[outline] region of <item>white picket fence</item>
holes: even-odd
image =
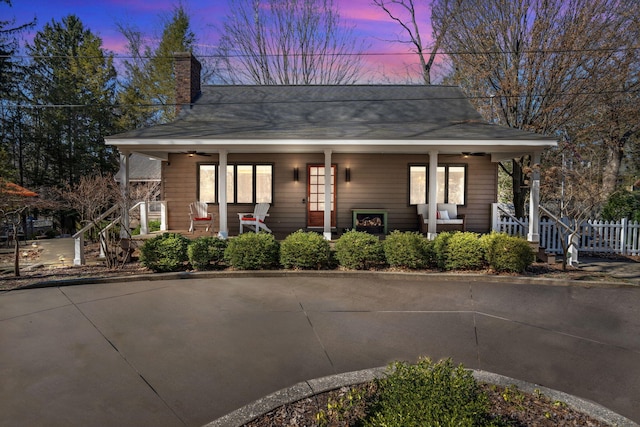
[[[578,251],[582,252],[619,254],[626,255],[640,255],[640,223],[624,219],[617,222],[590,220],[583,222],[579,229]],[[549,219],[542,219],[539,226],[540,244],[548,253],[562,254],[562,236],[558,231],[556,221]],[[501,214],[494,222],[494,230],[512,235],[526,236],[528,232],[528,218],[517,219]]]

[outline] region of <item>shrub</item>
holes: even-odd
[[[488,398],[480,389],[471,372],[464,369],[462,365],[455,367],[449,358],[434,364],[429,358],[422,358],[415,366],[400,361],[390,366],[388,376],[376,381],[378,388],[364,423],[365,426],[392,426],[396,427],[417,426],[468,426],[491,425]]]
[[[383,265],[385,260],[384,251],[382,244],[376,236],[363,232],[352,230],[345,233],[337,240],[335,245],[336,257],[339,263],[344,267],[350,269],[369,269]]]
[[[446,266],[448,243],[450,239],[454,233],[450,232],[442,232],[437,235],[433,242],[433,252],[436,266],[441,269],[445,269]]]
[[[200,270],[208,269],[215,265],[219,265],[224,259],[224,253],[227,246],[227,241],[214,237],[208,236],[204,236],[195,239],[189,244],[187,252],[189,261],[193,268]]]
[[[187,250],[189,243],[189,239],[179,234],[173,233],[165,233],[148,240],[140,247],[140,261],[142,265],[156,272],[167,272],[180,270],[184,268],[184,263],[188,260]]]
[[[640,191],[635,191],[633,192],[624,190],[613,193],[609,198],[603,208],[602,217],[605,221],[618,221],[624,218],[640,222]]]
[[[275,239],[272,234],[266,233],[244,233],[228,241],[227,247],[224,253],[224,259],[229,265],[237,269],[246,270],[271,269],[279,266],[279,244]]]
[[[417,269],[429,267],[432,262],[433,254],[432,243],[425,237],[421,234],[416,232],[400,232],[396,230],[387,236],[383,243],[383,246],[387,264],[394,267]]]
[[[482,237],[481,241],[485,249],[485,257],[490,267],[497,271],[501,271],[521,273],[535,261],[535,254],[529,243],[524,238],[510,236],[503,233],[492,233]]]
[[[447,246],[445,252],[445,269],[450,270],[466,269],[470,270],[482,268],[484,264],[484,251],[478,235],[470,232],[459,232],[451,235],[447,242]]]
[[[311,269],[318,269],[325,268],[329,265],[330,259],[330,244],[321,234],[299,230],[285,238],[280,247],[280,263],[286,268]]]

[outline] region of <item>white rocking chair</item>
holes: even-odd
[[[271,233],[271,231],[264,222],[266,217],[270,215],[267,213],[271,205],[267,203],[260,203],[255,205],[254,212],[252,213],[238,213],[239,220],[240,224],[239,229],[239,233],[242,234],[243,232],[243,226],[247,226],[249,229],[253,230],[257,233],[261,230]]]
[[[213,231],[213,224],[214,218],[213,214],[208,212],[208,207],[207,203],[203,202],[192,202],[189,207],[190,211],[189,215],[190,219],[190,225],[189,232],[194,232],[196,227],[201,224],[206,226],[206,231]]]

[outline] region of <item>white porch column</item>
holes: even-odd
[[[219,153],[218,182],[219,208],[219,231],[218,236],[224,239],[228,237],[228,227],[227,194],[226,190],[227,186],[227,150],[220,150]]]
[[[540,189],[540,174],[539,167],[541,160],[541,152],[537,151],[532,154],[532,169],[530,187],[529,226],[529,230],[527,238],[529,242],[536,243],[540,243],[539,226],[539,211]]]
[[[324,222],[323,235],[326,240],[331,240],[331,204],[332,200],[331,183],[331,167],[332,149],[325,149],[324,152],[325,161],[324,174],[325,179],[324,192]]]
[[[120,151],[120,169],[122,172],[121,182],[122,206],[121,221],[120,234],[120,238],[130,238],[129,198],[129,184],[130,173],[129,168],[130,160],[129,162],[130,153],[127,151]]]
[[[434,150],[429,152],[429,169],[428,186],[429,186],[428,193],[428,205],[429,209],[428,216],[428,230],[427,237],[431,240],[435,239],[437,232],[437,226],[436,222],[437,218],[437,193],[438,185],[437,178],[438,156],[438,151]]]

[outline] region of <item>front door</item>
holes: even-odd
[[[324,165],[308,165],[308,189],[307,193],[308,221],[308,227],[324,227],[325,194],[325,169]],[[331,171],[331,226],[335,227],[336,223],[335,204],[336,199],[335,190],[335,176],[336,166],[332,164]]]

